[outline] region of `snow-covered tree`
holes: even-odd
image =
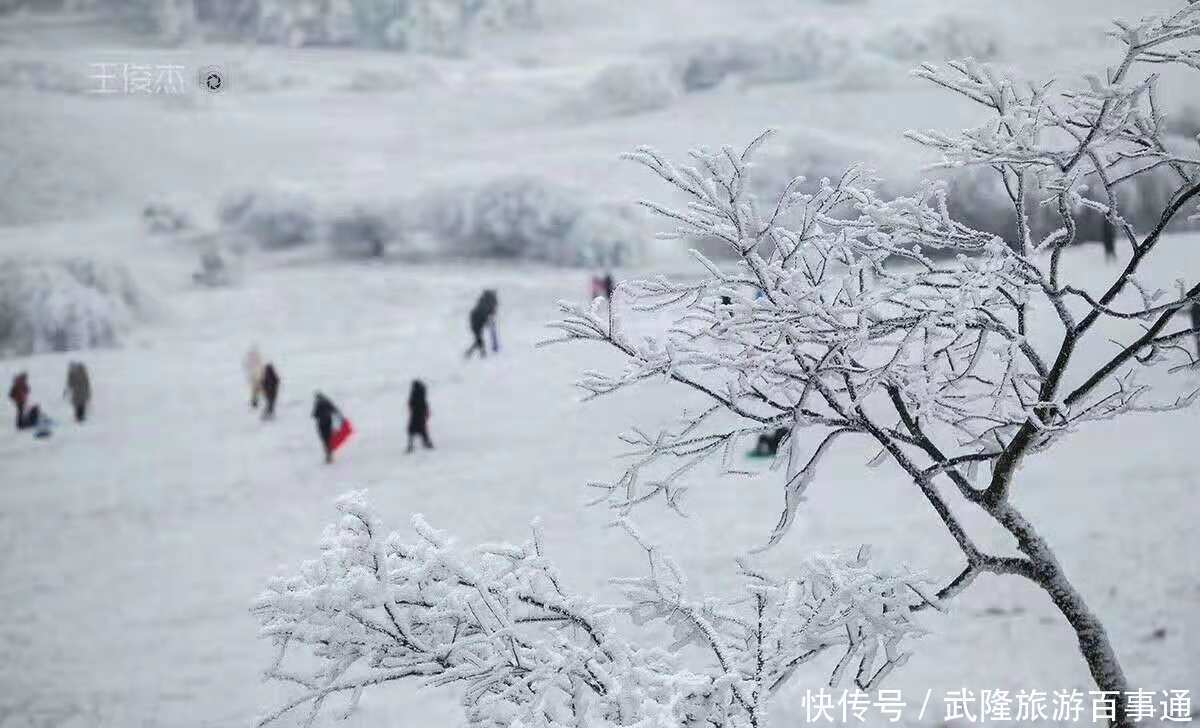
[[[1013,241],[978,231],[952,219],[942,186],[930,182],[913,195],[886,200],[873,190],[871,177],[855,169],[812,185],[796,178],[766,205],[751,195],[752,158],[767,134],[744,150],[694,151],[690,166],[676,166],[650,148],[630,155],[688,198],[682,209],[646,203],[678,226],[669,236],[721,239],[737,259],[723,267],[697,254],[704,277],[681,284],[662,278],[623,284],[612,306],[564,304],[556,341],[596,342],[617,349],[628,361],[620,373],[587,372],[580,383],[589,396],[602,396],[649,379],[671,379],[709,402],[670,429],[622,436],[636,450],[635,464],[614,482],[594,484],[648,555],[649,575],[623,582],[627,602],[609,607],[570,592],[535,538],[527,544],[462,550],[418,520],[416,543],[388,535],[357,496],[342,501],[343,520],[328,531],[321,558],[273,582],[255,606],[264,632],[280,646],[270,677],[296,685],[296,697],[263,718],[264,725],[302,706],[314,718],[331,697],[406,678],[461,685],[470,723],[482,726],[765,726],[767,702],[800,665],[832,650],[842,653],[829,681],[871,689],[906,659],[904,641],[921,634],[913,613],[956,597],[982,573],[1018,576],[1044,591],[1073,629],[1098,689],[1116,693],[1120,726],[1133,725],[1124,701],[1129,685],[1105,629],[1038,530],[1011,499],[1025,458],[1052,451],[1068,434],[1097,420],[1184,408],[1196,399],[1186,377],[1197,365],[1183,343],[1197,333],[1174,315],[1200,296],[1200,282],[1166,298],[1138,279],[1174,219],[1200,209],[1200,159],[1172,153],[1163,143],[1155,77],[1140,70],[1167,63],[1200,69],[1200,2],[1161,16],[1115,26],[1126,50],[1119,62],[1076,87],[1021,83],[973,60],[920,68],[917,75],[979,104],[989,119],[966,131],[910,133],[911,139],[941,153],[946,165],[992,168],[1019,221]],[[863,557],[813,558],[782,578],[760,574],[745,560],[745,593],[729,601],[691,596],[679,570],[629,522],[638,506],[656,499],[680,509],[692,468],[717,457],[728,467],[742,440],[780,428],[789,432],[778,457],[786,472],[781,518],[765,540],[768,548],[786,536],[823,460],[841,438],[863,437],[879,449],[873,464],[902,471],[962,552],[962,570],[931,588],[909,574],[880,573]],[[1062,255],[1076,236],[1078,209],[1096,209],[1119,229],[1130,255],[1104,286],[1095,290],[1071,278]],[[1175,173],[1176,189],[1151,230],[1140,234],[1124,219],[1120,187],[1163,166]],[[959,514],[975,508],[1012,537],[1011,553],[986,548]],[[617,626],[621,615],[666,621],[678,644]],[[1045,234],[1029,226],[1030,203],[1057,209],[1062,226]],[[1122,342],[1097,360],[1086,342],[1099,336]],[[1100,190],[1102,202],[1082,196],[1084,185]],[[671,650],[695,643],[704,651]]]
[[[707,275],[701,282],[675,283],[662,278],[625,285],[620,292],[634,312],[678,311],[671,326],[650,337],[633,337],[618,312],[564,305],[562,339],[605,342],[629,358],[620,374],[589,373],[580,383],[592,396],[603,395],[651,378],[667,377],[706,396],[711,405],[674,431],[626,436],[644,455],[621,479],[606,486],[614,506],[623,512],[656,496],[676,505],[686,488],[682,479],[700,460],[732,454],[739,440],[781,427],[791,431],[781,458],[787,463],[783,513],[768,542],[783,539],[832,444],[842,437],[866,437],[879,447],[879,461],[890,461],[906,473],[960,547],[965,565],[936,595],[950,599],[983,573],[1021,576],[1044,590],[1077,634],[1081,651],[1099,690],[1118,692],[1122,717],[1128,683],[1103,625],[1071,582],[1051,548],[1011,499],[1023,461],[1090,423],[1138,412],[1161,412],[1191,405],[1198,394],[1186,374],[1198,365],[1184,344],[1197,332],[1174,315],[1200,297],[1200,283],[1191,280],[1178,297],[1150,289],[1138,279],[1171,223],[1193,211],[1200,196],[1200,158],[1172,153],[1164,143],[1155,74],[1142,71],[1168,64],[1200,70],[1200,4],[1190,2],[1171,14],[1114,25],[1126,51],[1116,65],[1086,77],[1079,87],[1022,82],[971,59],[918,69],[916,75],[978,104],[989,116],[983,124],[961,132],[909,132],[908,137],[942,155],[946,167],[983,167],[995,173],[1018,221],[1013,241],[974,230],[952,218],[942,186],[928,183],[914,196],[883,200],[860,170],[810,186],[797,178],[769,205],[748,194],[752,157],[765,135],[744,151],[693,152],[693,166],[676,166],[649,148],[631,156],[690,198],[684,210],[648,203],[650,208],[678,224],[674,237],[702,235],[722,239],[739,260],[728,270],[698,255]],[[1062,254],[1076,240],[1079,210],[1094,210],[1114,223],[1130,253],[1105,286],[1094,290],[1070,278]],[[1141,234],[1127,221],[1122,186],[1165,167],[1175,184],[1153,227]],[[989,553],[955,514],[962,507],[979,509],[1013,537],[1014,553]],[[1041,235],[1030,226],[1031,203],[1057,211],[1060,226]],[[1097,336],[1121,342],[1099,361],[1080,353]],[[672,469],[663,477],[649,475],[663,461]]]

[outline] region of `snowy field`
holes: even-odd
[[[146,199],[169,198],[211,229],[215,202],[230,189],[282,184],[328,200],[399,200],[517,173],[544,176],[616,203],[665,194],[645,173],[617,156],[642,143],[676,154],[701,144],[742,144],[770,125],[789,139],[878,151],[881,166],[918,159],[899,136],[904,128],[966,125],[965,110],[907,77],[900,62],[870,83],[808,81],[724,86],[640,113],[579,114],[578,96],[596,70],[643,55],[663,38],[753,33],[790,19],[821,23],[857,38],[898,19],[884,0],[855,4],[660,0],[606,14],[598,1],[554,11],[544,29],[491,38],[467,59],[445,60],[345,49],[286,49],[212,44],[165,49],[88,24],[0,17],[0,68],[37,67],[32,76],[86,84],[92,62],[219,64],[231,73],[228,93],[167,98],[102,97],[0,78],[0,256],[86,256],[122,262],[155,297],[157,311],[112,349],[0,359],[0,382],[27,369],[36,400],[63,423],[50,441],[0,428],[0,728],[162,728],[247,726],[284,693],[260,678],[273,656],[248,608],[270,576],[313,555],[338,494],[362,487],[395,529],[417,512],[466,543],[523,539],[533,518],[542,519],[548,549],[576,590],[603,593],[610,577],[641,574],[642,554],[613,528],[604,507],[586,507],[586,482],[620,472],[618,434],[632,425],[660,426],[689,400],[682,388],[656,383],[584,404],[571,384],[584,369],[620,367],[621,359],[596,346],[537,347],[560,299],[583,300],[595,271],[518,263],[331,260],[323,251],[247,257],[245,279],[232,288],[206,289],[192,285],[198,250],[186,240],[147,234],[137,218]],[[1109,630],[1133,685],[1200,692],[1200,495],[1193,453],[1200,434],[1200,412],[1193,410],[1097,425],[1023,467],[1015,494]],[[945,613],[923,616],[930,633],[888,684],[918,701],[927,690],[1091,688],[1072,633],[1043,594],[1016,577],[984,576]],[[764,558],[781,567],[815,550],[873,544],[884,562],[912,564],[941,582],[961,569],[961,555],[901,471],[863,467],[873,450],[846,445],[825,465],[791,534]],[[782,504],[779,472],[751,480],[720,478],[712,469],[699,474],[685,520],[652,505],[637,521],[681,562],[699,589],[719,592],[733,585],[733,559],[764,542]],[[912,2],[911,23],[949,11],[994,20],[1009,61],[1034,72],[1076,69],[1104,51],[1103,18],[1148,9],[1129,2],[995,3]],[[350,727],[460,725],[462,712],[452,691],[403,684],[371,691],[348,721],[321,720]],[[279,366],[283,383],[277,421],[263,423],[249,407],[240,358],[254,342]],[[500,291],[500,354],[465,362],[467,313],[480,288]],[[359,431],[332,466],[324,466],[309,409],[316,389],[329,394]],[[1200,235],[1169,238],[1147,281],[1166,288],[1200,273]],[[413,377],[429,383],[435,451],[404,454],[407,390]],[[95,388],[93,416],[83,427],[70,423],[59,388],[71,359],[87,361]],[[639,265],[618,271],[620,278],[691,270],[678,246],[661,242]],[[1095,245],[1071,251],[1067,261],[1085,283],[1112,274]],[[781,725],[799,724],[801,691],[780,700]],[[818,688],[830,667],[820,662],[796,684]],[[1075,18],[1086,31],[1058,36]]]

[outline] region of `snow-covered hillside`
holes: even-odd
[[[677,158],[694,145],[744,144],[767,127],[779,128],[780,158],[869,163],[887,176],[908,178],[926,158],[900,136],[908,128],[967,126],[974,112],[906,74],[919,55],[960,37],[1031,74],[1071,73],[1113,49],[1103,36],[1105,18],[1148,11],[1164,2],[907,1],[902,12],[889,0],[663,0],[615,5],[601,0],[566,0],[548,9],[542,27],[482,37],[465,58],[440,58],[343,48],[288,48],[196,41],[169,48],[88,17],[0,16],[0,259],[112,261],[128,269],[154,307],[154,315],[121,328],[116,347],[0,359],[0,382],[28,370],[36,400],[61,423],[49,441],[0,429],[0,727],[245,727],[285,691],[260,679],[273,656],[248,608],[271,575],[313,556],[338,494],[362,487],[396,528],[418,512],[468,543],[519,540],[540,517],[549,551],[579,591],[606,594],[608,578],[642,573],[643,555],[590,500],[585,484],[621,469],[619,434],[631,425],[659,426],[691,396],[661,381],[582,405],[572,384],[583,370],[622,366],[608,350],[574,346],[535,349],[560,299],[584,299],[598,270],[456,258],[477,241],[438,240],[435,230],[417,230],[383,259],[343,259],[316,245],[264,252],[220,225],[217,210],[231,192],[285,190],[318,220],[330,210],[377,209],[401,230],[425,220],[427,200],[470,200],[498,180],[540,179],[578,215],[603,230],[646,223],[623,215],[633,200],[661,193],[654,180],[618,155],[648,143]],[[1016,499],[1040,528],[1106,625],[1136,687],[1200,691],[1200,595],[1197,472],[1189,455],[1200,431],[1195,409],[1101,424],[1023,467]],[[1016,578],[984,577],[946,613],[922,616],[931,633],[888,684],[914,699],[955,689],[1091,688],[1072,633],[1043,595]],[[874,451],[850,446],[833,454],[788,539],[763,558],[780,568],[817,550],[873,544],[886,564],[911,564],[942,580],[960,568],[961,556],[900,471],[863,467]],[[780,473],[749,480],[720,478],[713,469],[700,474],[686,520],[652,506],[637,519],[687,569],[698,589],[720,592],[733,586],[733,559],[764,542],[781,509]],[[350,727],[460,725],[461,711],[454,692],[404,683],[369,692],[347,722],[318,723]],[[151,96],[89,94],[97,64],[182,65],[186,93]],[[284,380],[277,421],[263,423],[250,408],[240,359],[256,343]],[[324,466],[310,411],[317,389],[333,398],[359,430],[334,465]],[[483,288],[499,290],[501,353],[465,362],[468,310]],[[1200,275],[1199,236],[1181,233],[1168,239],[1147,283],[1167,288]],[[435,451],[404,454],[408,391],[414,377],[429,384]],[[96,395],[91,420],[77,427],[60,395],[69,360],[87,361]],[[642,230],[649,253],[618,277],[693,271],[679,244],[648,240],[657,223]],[[208,245],[238,258],[240,278],[230,287],[198,288],[191,277]],[[180,234],[151,234],[140,217],[151,199],[186,212],[195,227]],[[1111,273],[1095,245],[1068,252],[1067,262],[1086,284]],[[227,72],[228,90],[209,95],[195,88],[194,70],[212,64]],[[781,726],[799,722],[801,691],[780,700]],[[729,68],[682,71],[696,54],[727,57]],[[801,42],[814,27],[838,54],[813,56]],[[820,687],[830,670],[822,663],[801,675],[798,685]],[[1200,96],[1167,73],[1174,99],[1200,104]],[[763,36],[775,43],[766,55],[742,52]],[[710,72],[721,81],[703,90],[684,86]]]

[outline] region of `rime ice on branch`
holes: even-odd
[[[787,683],[797,667],[824,655],[835,657],[831,685],[849,680],[867,690],[908,658],[901,643],[922,633],[908,605],[929,598],[920,579],[908,574],[878,574],[869,569],[867,554],[813,559],[784,580],[744,569],[745,595],[730,601],[692,598],[678,568],[626,522],[622,524],[644,549],[651,567],[648,576],[616,582],[629,601],[608,606],[571,593],[544,553],[536,526],[531,540],[519,545],[487,545],[465,550],[417,517],[413,519],[414,541],[387,532],[359,492],[339,500],[340,522],[326,531],[319,559],[304,563],[295,575],[273,579],[254,606],[263,636],[273,640],[279,652],[266,677],[296,686],[295,697],[259,719],[263,727],[294,711],[304,711],[307,726],[333,701],[352,711],[364,689],[412,677],[430,685],[460,685],[470,726],[760,726],[767,699]],[[630,619],[637,624],[667,624],[676,644],[659,648],[637,642],[616,627]],[[679,652],[687,644],[700,650]]]

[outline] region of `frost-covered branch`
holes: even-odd
[[[799,665],[829,656],[832,685],[840,684],[852,666],[856,685],[867,690],[907,659],[904,643],[923,634],[910,603],[938,604],[919,575],[871,569],[866,550],[854,556],[817,557],[799,566],[791,577],[780,579],[742,567],[745,589],[730,599],[691,598],[682,572],[626,520],[620,524],[648,554],[649,575],[616,581],[628,602],[609,606],[565,590],[563,580],[544,553],[538,530],[526,544],[463,548],[416,516],[413,542],[387,532],[360,492],[339,499],[340,521],[326,531],[319,559],[305,562],[294,575],[275,578],[253,606],[264,637],[272,639],[279,650],[266,678],[295,686],[295,695],[259,719],[261,727],[301,709],[307,726],[340,695],[351,712],[365,689],[414,678],[430,686],[459,685],[470,726],[721,726],[737,728],[763,725],[766,700],[790,679]],[[619,628],[629,617],[632,625],[666,625],[676,643],[657,648]],[[681,650],[689,643],[704,647],[707,659]]]

